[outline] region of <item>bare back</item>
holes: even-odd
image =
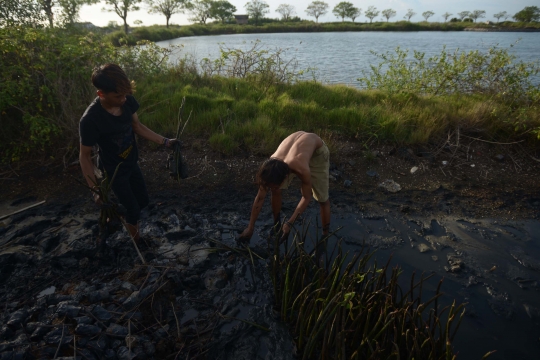
[[[290,135],[282,141],[275,153],[270,157],[279,159],[285,162],[289,167],[292,172],[296,174],[302,179],[303,176],[309,176],[309,163],[314,151],[323,145],[323,141],[317,134],[299,131]]]

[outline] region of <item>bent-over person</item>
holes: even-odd
[[[297,219],[306,209],[312,197],[319,202],[322,225],[323,235],[328,235],[330,223],[329,178],[329,149],[318,135],[301,131],[297,131],[285,138],[271,157],[262,164],[256,176],[256,183],[260,186],[253,204],[248,228],[243,231],[238,240],[247,241],[253,236],[255,223],[260,213],[267,192],[271,191],[271,205],[275,227],[280,228],[280,214],[282,203],[282,189],[287,189],[294,177],[298,177],[301,182],[301,191],[302,197],[293,213],[284,222],[282,228],[284,238],[288,236],[292,226]]]
[[[132,95],[132,84],[123,70],[117,64],[106,64],[94,69],[91,79],[93,84],[97,90],[97,96],[84,112],[79,124],[80,142],[80,153],[79,157],[83,175],[90,187],[94,186],[96,182],[92,160],[92,147],[97,144],[99,148],[98,167],[112,177],[118,165],[118,172],[112,184],[112,189],[118,200],[126,209],[125,223],[128,231],[135,241],[139,241],[139,221],[141,209],[148,205],[149,199],[144,179],[138,163],[138,151],[135,134],[153,142],[169,147],[175,143],[176,139],[168,139],[155,133],[140,122],[137,113],[140,105]],[[100,205],[101,201],[98,195],[94,193],[94,201]]]

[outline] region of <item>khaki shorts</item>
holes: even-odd
[[[327,145],[323,143],[323,146],[315,150],[311,159],[310,158],[309,166],[311,174],[312,190],[313,196],[317,202],[326,202],[329,197],[329,164],[330,166],[329,158],[330,154]],[[280,186],[280,189],[287,189],[296,175],[291,172]]]

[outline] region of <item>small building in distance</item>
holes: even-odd
[[[248,24],[248,20],[249,16],[247,15],[234,15],[236,20],[237,24],[241,25]]]

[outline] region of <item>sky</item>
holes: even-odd
[[[366,22],[370,21],[364,16],[364,11],[370,6],[375,6],[379,11],[390,8],[397,11],[397,15],[389,21],[401,21],[409,8],[418,14],[410,20],[414,22],[422,21],[422,12],[430,10],[436,13],[429,21],[443,21],[442,14],[448,12],[455,14],[462,11],[486,10],[486,18],[481,20],[495,20],[492,15],[505,10],[512,15],[523,9],[524,7],[537,5],[536,0],[451,0],[373,0],[363,1],[347,0],[362,10],[360,17],[355,22]],[[104,0],[100,3],[93,5],[84,5],[80,12],[80,22],[90,22],[98,26],[107,26],[110,20],[123,24],[122,19],[114,13],[101,10],[106,6]],[[148,6],[141,2],[139,11],[128,13],[127,21],[130,26],[135,26],[134,21],[141,20],[143,27],[156,24],[165,25],[165,15],[148,14]],[[281,16],[274,11],[281,4],[289,4],[295,7],[296,15],[303,19],[314,19],[307,16],[305,10],[312,0],[265,0],[269,6],[270,13],[265,17],[276,18]],[[325,0],[329,5],[329,10],[327,14],[319,18],[319,22],[341,21],[332,14],[332,8],[342,0]],[[171,17],[170,24],[186,25],[191,23],[187,14],[176,14]],[[248,0],[229,0],[237,9],[236,14],[245,14],[245,6]],[[374,20],[380,20],[380,17]]]

